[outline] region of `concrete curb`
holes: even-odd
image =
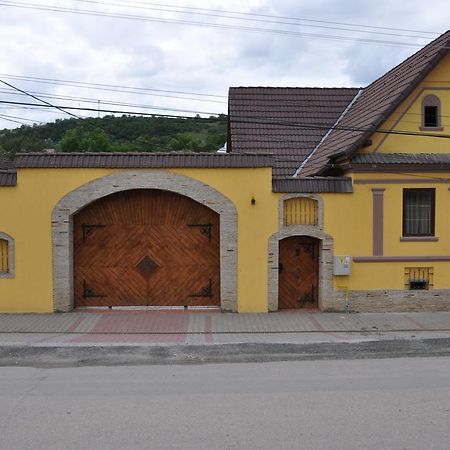
[[[89,366],[142,365],[181,364],[196,364],[242,362],[298,361],[334,359],[374,359],[407,357],[450,356],[450,338],[437,338],[439,339],[407,340],[391,340],[350,343],[279,344],[269,343],[252,343],[197,345],[143,346],[134,345],[88,346],[0,346],[0,367],[39,367],[43,368]]]

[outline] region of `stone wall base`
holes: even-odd
[[[437,311],[450,311],[450,289],[435,289],[431,290],[419,290],[415,291],[407,290],[380,290],[358,291],[350,291],[348,298],[350,311],[357,312],[414,312]],[[344,291],[334,291],[332,296],[322,300],[321,305],[321,310],[328,312],[338,312],[345,311],[345,295]]]

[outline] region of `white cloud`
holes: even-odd
[[[172,90],[226,95],[229,86],[247,85],[284,86],[357,86],[367,84],[410,54],[418,48],[361,44],[352,41],[318,39],[173,24],[118,19],[0,6],[0,55],[0,73],[27,76]],[[337,0],[260,0],[236,1],[203,0],[200,7],[221,10],[251,12],[368,25],[444,32],[449,22],[447,0],[435,0],[432,8],[418,0],[402,2],[352,0],[344,2]],[[21,88],[30,91],[148,105],[209,112],[226,112],[226,98],[215,98],[210,102],[106,91],[5,79]],[[355,33],[322,28],[289,26],[281,23],[275,24],[129,8],[124,8],[65,0],[29,0],[38,4],[158,17],[162,19],[176,19],[259,28],[270,28],[322,35],[339,35],[347,37]],[[0,105],[0,113],[40,120],[52,120],[60,115],[33,110],[14,109]],[[171,1],[169,5],[199,7],[197,0]],[[364,34],[367,39],[400,40],[398,36]],[[6,95],[1,87],[0,100],[24,100],[23,96]],[[50,100],[57,104],[83,105],[82,101]],[[17,124],[0,121],[0,128],[17,126]],[[408,42],[428,41],[408,37],[403,39]],[[313,22],[303,22],[310,25],[321,25]]]

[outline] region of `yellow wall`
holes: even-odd
[[[353,194],[323,194],[324,212],[324,231],[334,238],[334,255],[372,256],[372,187],[384,187],[384,256],[450,255],[450,220],[448,209],[450,202],[450,184],[430,183],[423,184],[355,184]],[[61,197],[93,179],[99,178],[121,170],[99,169],[19,169],[17,187],[0,187],[0,230],[15,238],[15,277],[11,279],[0,278],[0,312],[52,312],[52,270],[51,217],[52,210]],[[221,192],[235,204],[238,214],[238,307],[240,312],[267,312],[268,282],[268,238],[278,230],[278,208],[280,195],[271,192],[271,169],[177,169],[172,171],[204,182]],[[397,109],[381,129],[420,133],[422,97],[435,93],[441,100],[441,114],[444,130],[436,134],[450,134],[450,56],[449,54]],[[434,288],[450,288],[450,264],[443,262],[420,263],[397,262],[393,263],[353,263],[351,276],[335,278],[335,288],[355,290],[382,289],[404,289],[404,266],[434,267]],[[400,242],[402,222],[402,190],[406,187],[436,187],[436,230],[437,242]],[[361,150],[365,152],[450,152],[450,140],[427,137],[388,135],[376,133],[372,136],[372,145]],[[356,173],[354,179],[428,178],[431,174],[366,174]],[[432,173],[433,177],[450,178],[449,174]],[[256,205],[251,205],[251,197],[256,199]]]
[[[450,135],[450,54],[441,60],[435,68],[399,106],[388,120],[379,129],[386,130],[403,131],[423,134],[425,136],[429,134]],[[372,137],[372,145],[361,150],[361,152],[370,153],[374,151],[388,153],[439,153],[450,152],[450,140],[442,138],[398,135],[390,135],[375,133]],[[424,132],[420,130],[421,124],[421,112],[422,98],[430,94],[438,96],[441,103],[441,125],[445,128],[441,131]]]
[[[383,203],[384,203],[383,256],[450,256],[450,217],[449,213],[450,197],[450,183],[412,183],[408,180],[429,176],[449,178],[449,174],[441,173],[426,174],[421,172],[415,177],[407,175],[366,173],[368,174],[355,174],[354,194],[324,194],[324,230],[334,238],[334,255],[373,256],[373,197],[372,188],[384,188]],[[354,290],[389,289],[404,289],[404,267],[434,267],[434,288],[450,288],[450,262],[353,262],[351,276],[335,277],[335,287]],[[402,209],[404,188],[436,188],[435,236],[440,240],[434,242],[402,242]],[[358,180],[379,180],[376,184],[357,184]],[[400,184],[389,182],[389,180],[406,180]]]
[[[99,169],[19,169],[17,186],[0,188],[0,230],[12,236],[15,240],[15,277],[11,279],[0,279],[0,312],[51,312],[53,301],[51,226],[51,214],[56,203],[66,194],[91,180],[108,175],[119,170]],[[278,216],[278,195],[271,193],[271,168],[260,168],[258,169],[177,169],[172,171],[204,182],[220,191],[235,204],[238,214],[238,307],[240,312],[267,312],[267,246],[269,236],[276,232]],[[256,205],[251,205],[252,195],[256,201]]]
[[[384,188],[384,256],[450,256],[450,219],[449,215],[450,195],[450,184],[432,182],[426,183],[412,183],[407,181],[403,184],[355,184],[354,193],[348,202],[336,200],[335,196],[329,197],[325,207],[326,226],[335,239],[335,255],[372,256],[372,188]],[[426,134],[450,135],[450,55],[447,55],[401,104],[387,121],[381,125],[380,129],[418,133],[424,136],[389,135],[378,133],[372,135],[372,145],[358,150],[364,153],[450,153],[450,139],[427,137]],[[352,290],[385,289],[404,289],[404,267],[434,267],[434,288],[450,288],[450,262],[423,262],[353,263],[351,277],[336,277],[335,287],[347,287]],[[435,235],[440,239],[436,242],[401,242],[402,230],[402,198],[404,188],[436,188],[436,212]],[[421,114],[422,98],[430,94],[440,97],[442,131],[425,132],[420,130],[422,118]],[[396,173],[393,169],[392,173],[357,173],[353,175],[354,179],[398,179],[422,181],[426,178],[450,178],[449,173]],[[345,221],[339,220],[339,214],[346,217]]]

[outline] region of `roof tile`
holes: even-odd
[[[97,167],[108,168],[211,168],[271,167],[273,163],[273,156],[262,154],[241,154],[181,153],[177,154],[173,153],[66,153],[53,154],[39,153],[21,153],[16,155],[14,162],[17,168],[93,168]]]
[[[248,152],[267,153],[282,155],[295,155],[295,158],[289,157],[290,165],[283,164],[283,174],[292,175],[304,159],[319,142],[358,92],[358,88],[291,88],[269,87],[232,87],[229,91],[229,124],[230,128],[228,144],[228,150],[231,154]],[[274,168],[274,176],[278,170]]]
[[[321,173],[326,169],[329,159],[335,155],[344,153],[350,154],[358,149],[362,144],[394,111],[405,97],[409,95],[414,89],[449,51],[450,47],[450,30],[439,37],[365,88],[348,112],[341,120],[338,128],[333,130],[307,162],[300,173],[301,176],[308,176]]]

